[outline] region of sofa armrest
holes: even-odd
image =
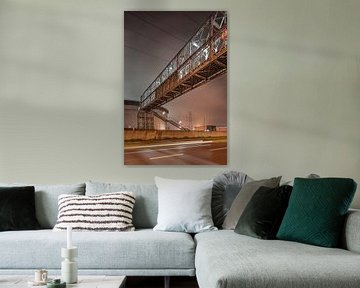
[[[349,210],[345,220],[343,234],[343,248],[347,249],[347,250],[355,252],[360,253],[360,210]]]

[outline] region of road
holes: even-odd
[[[170,142],[151,144],[128,146],[124,147],[124,164],[127,165],[227,165],[227,141],[184,141],[182,140],[178,142]]]

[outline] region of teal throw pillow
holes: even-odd
[[[281,240],[295,241],[303,243],[326,247],[336,247],[338,246],[344,220],[346,214],[354,196],[356,189],[356,182],[348,178],[321,178],[315,179],[295,178],[294,185],[286,212],[276,237]]]

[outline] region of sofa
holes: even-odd
[[[294,287],[298,288],[309,287],[340,288],[360,287],[360,235],[360,211],[352,211],[348,213],[344,234],[344,246],[338,249],[332,248],[327,248],[287,241],[273,240],[263,240],[237,234],[229,230],[224,230],[195,235],[196,248],[195,263],[197,280],[200,288],[253,288],[268,287],[285,288]]]
[[[0,232],[0,275],[19,274],[32,274],[35,269],[45,268],[49,270],[49,275],[59,275],[61,262],[60,249],[66,246],[66,232],[57,232],[52,230],[57,218],[57,199],[60,194],[89,195],[120,191],[133,191],[136,197],[133,213],[133,223],[137,230],[126,232],[73,232],[73,242],[78,248],[77,260],[80,274],[91,274],[141,276],[165,276],[165,286],[169,286],[169,276],[196,276],[200,288],[265,287],[360,287],[360,210],[350,210],[347,215],[343,231],[342,247],[336,248],[327,248],[281,240],[263,240],[235,233],[231,230],[220,230],[195,234],[176,232],[155,231],[151,229],[157,224],[158,201],[157,188],[155,184],[127,184],[88,182],[83,184],[69,185],[35,185],[35,197],[36,215],[41,226],[40,230],[8,231]],[[14,184],[0,184],[0,186],[14,186]]]

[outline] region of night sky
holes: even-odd
[[[124,100],[140,100],[140,96],[144,91],[199,28],[209,16],[212,12],[193,12],[189,11],[183,12],[163,12],[127,11],[124,16],[125,22],[124,41],[125,45],[124,50],[124,76],[125,74],[124,85],[125,87],[124,94]],[[227,120],[227,76],[226,74],[179,97],[163,106],[169,110],[169,117],[184,123],[189,119],[189,112],[191,112],[193,126],[209,125],[226,126]]]

